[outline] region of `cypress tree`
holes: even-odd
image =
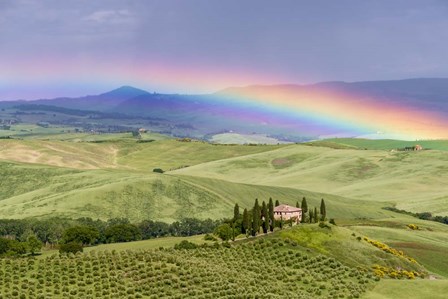
[[[278,200],[276,200],[275,203],[275,207],[279,206],[280,204]]]
[[[237,203],[236,203],[234,207],[234,214],[233,221],[236,221],[239,217],[240,216],[239,207]]]
[[[313,212],[311,209],[309,212],[309,223],[313,223]]]
[[[255,202],[253,209],[252,220],[252,236],[256,236],[257,232],[258,233],[260,225],[260,208],[258,203],[258,199],[256,199]]]
[[[296,203],[296,208],[300,208],[300,205],[298,200]]]
[[[273,232],[275,224],[274,211],[274,206],[272,198],[270,198],[269,201],[268,206],[270,229],[271,232]]]
[[[263,221],[262,225],[263,231],[263,233],[267,234],[269,227],[269,216],[267,206],[265,202],[265,201],[262,202],[261,213]]]
[[[308,212],[308,207],[307,202],[305,197],[303,197],[301,206],[302,210],[302,211],[304,214]]]
[[[324,221],[325,221],[326,217],[326,207],[324,199],[322,197],[320,207],[321,220]]]
[[[314,214],[313,212],[314,216],[314,223],[317,223],[319,218],[318,216],[318,212],[316,207],[314,207]]]
[[[243,217],[242,228],[243,228],[242,232],[246,234],[248,233],[250,223],[248,210],[245,208],[243,212]]]
[[[307,202],[305,197],[303,197],[302,200],[301,209],[302,207],[302,221],[300,222],[306,222],[306,217],[307,217],[306,213],[308,212],[308,207]],[[310,216],[311,218],[311,215]]]

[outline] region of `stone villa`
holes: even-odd
[[[287,205],[283,204],[280,205],[274,208],[274,218],[278,220],[285,220],[294,219],[296,223],[300,222],[302,218],[302,209]]]

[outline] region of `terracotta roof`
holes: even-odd
[[[301,208],[297,208],[292,206],[282,204],[276,207],[274,207],[274,212],[298,212],[302,210]]]

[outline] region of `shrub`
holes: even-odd
[[[62,253],[72,253],[74,254],[78,252],[83,252],[83,248],[81,244],[76,242],[70,242],[68,243],[60,244],[59,248],[59,252]]]
[[[420,228],[416,225],[414,224],[408,224],[407,227],[413,230],[417,230]]]
[[[225,223],[223,224],[222,224],[215,229],[214,234],[224,241],[227,241],[231,239],[232,237],[232,229],[229,224]]]
[[[198,245],[195,244],[186,240],[184,240],[174,246],[174,248],[178,250],[181,249],[185,249],[189,250],[190,249],[194,249],[198,248]]]
[[[217,240],[213,235],[207,234],[204,236],[204,240],[209,241],[217,241]]]
[[[331,227],[323,221],[320,221],[319,223],[319,227],[322,228],[332,229],[331,228]]]
[[[153,172],[158,173],[164,174],[163,173],[165,172],[160,168],[155,168],[154,167]]]

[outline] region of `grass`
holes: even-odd
[[[352,230],[345,228],[331,225],[327,228],[321,228],[316,224],[307,224],[295,227],[280,232],[280,236],[285,239],[293,240],[302,246],[332,257],[344,263],[353,267],[359,267],[371,271],[373,265],[378,265],[395,268],[400,268],[410,270],[423,271],[423,267],[412,263],[404,259],[386,253],[372,246],[364,241],[358,241],[356,237],[359,236]]]
[[[381,140],[377,140],[357,138],[333,138],[319,141],[316,141],[305,143],[312,146],[320,146],[334,148],[354,148],[358,149],[379,150],[393,150],[402,148],[415,146],[417,144],[421,145],[425,149],[448,151],[448,140],[429,140],[407,141],[388,139]]]
[[[382,202],[384,206],[389,205],[395,205],[401,209],[417,212],[429,211],[437,215],[448,215],[446,207],[448,187],[444,182],[448,179],[448,169],[445,165],[447,160],[445,151],[393,152],[378,150],[333,149],[322,147],[314,147],[302,145],[290,145],[271,151],[223,160],[214,161],[175,171],[175,174],[219,179],[234,182],[270,186],[279,186],[332,194],[365,201]]]
[[[374,288],[366,293],[362,298],[367,299],[389,299],[393,298],[395,299],[422,298],[445,299],[448,292],[448,280],[429,280],[407,281],[383,280],[374,287]]]
[[[241,208],[251,208],[256,197],[267,202],[269,198],[293,205],[303,197],[307,198],[310,206],[318,206],[321,198],[325,198],[333,217],[342,218],[364,217],[383,218],[392,212],[381,210],[381,205],[377,203],[362,204],[362,202],[333,195],[281,187],[241,184],[212,179],[151,173],[143,175],[139,172],[113,169],[109,170],[83,170],[4,162],[0,166],[0,174],[4,179],[0,181],[0,186],[3,191],[0,197],[0,218],[22,218],[39,216],[88,217],[106,219],[117,217],[125,217],[133,221],[149,219],[171,222],[182,217],[211,218],[218,219],[224,217],[230,217],[235,203],[239,204]],[[363,204],[363,210],[358,208]]]
[[[272,144],[285,143],[274,138],[269,137],[263,134],[248,134],[226,133],[216,134],[211,138],[211,142],[215,143],[224,144]]]
[[[321,146],[297,145],[260,146],[228,145],[215,145],[199,142],[182,142],[153,135],[145,136],[153,142],[138,143],[128,136],[116,134],[106,135],[43,133],[37,137],[21,135],[27,140],[0,140],[0,218],[44,217],[49,216],[107,218],[126,217],[134,221],[149,219],[171,222],[185,216],[217,219],[231,216],[234,204],[238,203],[241,208],[251,208],[255,198],[267,201],[271,196],[274,200],[293,205],[305,196],[310,207],[318,206],[321,198],[325,198],[329,218],[335,218],[340,227],[333,227],[331,233],[314,226],[285,230],[279,234],[283,240],[294,240],[301,249],[305,248],[314,254],[325,254],[351,267],[366,267],[373,264],[397,267],[410,267],[404,262],[363,241],[357,241],[357,236],[367,236],[404,252],[418,261],[419,265],[440,278],[448,277],[448,261],[445,256],[448,251],[448,227],[442,224],[420,220],[412,217],[383,210],[385,205],[415,212],[431,212],[437,215],[448,215],[447,202],[448,187],[445,183],[448,178],[447,159],[443,141],[419,142],[425,147],[435,149],[418,152],[390,152],[389,148],[397,145],[397,141],[329,140]],[[159,239],[134,243],[111,244],[85,250],[131,250],[173,245],[177,239]],[[431,282],[411,281],[401,285],[385,280],[384,289],[395,288],[394,298],[400,298],[398,292],[423,286],[433,287]],[[388,293],[376,287],[368,293],[366,298],[387,298]],[[405,226],[411,223],[417,224],[421,229],[414,232]],[[153,167],[169,170],[163,174],[152,173]],[[445,285],[434,283],[433,292],[437,292]]]
[[[361,234],[383,242],[392,247],[403,251],[407,254],[415,258],[417,262],[423,265],[431,272],[440,277],[448,278],[448,261],[446,253],[448,250],[448,226],[436,223],[428,223],[428,221],[413,221],[413,219],[408,219],[422,228],[416,232],[406,228],[404,222],[401,228],[394,228],[386,227],[387,223],[378,223],[378,226],[352,226],[351,228]]]

